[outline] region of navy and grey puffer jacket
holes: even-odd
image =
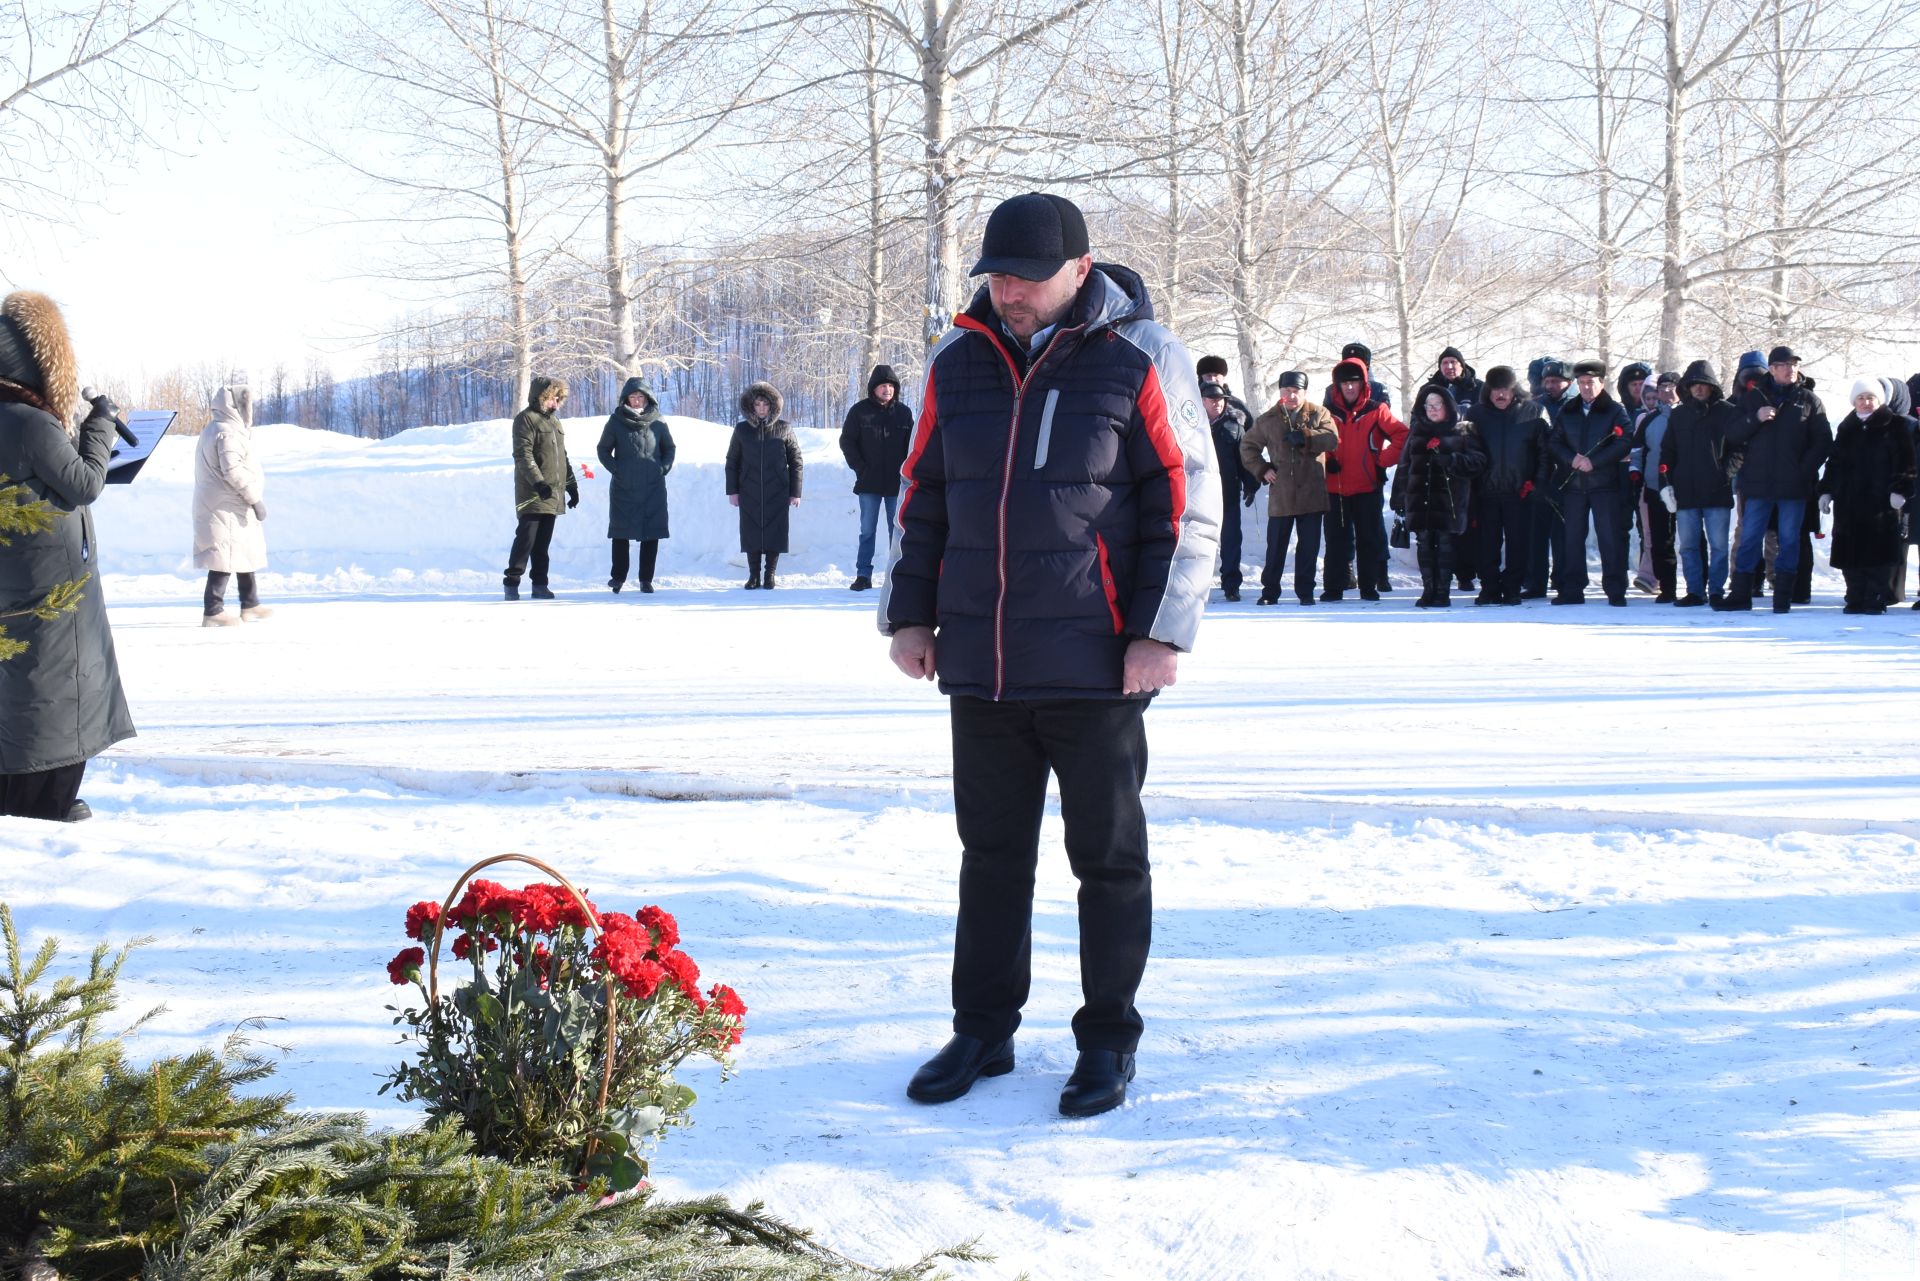
[[[877,612],[882,633],[917,625],[938,627],[937,666],[942,692],[993,699],[1119,698],[1125,647],[1141,636],[1191,650],[1213,574],[1222,496],[1209,427],[1188,351],[1153,318],[1144,284],[1131,269],[1096,263],[1067,317],[1030,361],[1018,361],[983,288],[932,352],[897,516],[899,537]]]

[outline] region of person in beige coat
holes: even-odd
[[[1323,518],[1330,505],[1326,485],[1326,456],[1338,446],[1339,434],[1332,416],[1326,409],[1305,399],[1308,378],[1300,371],[1289,371],[1278,378],[1275,404],[1257,418],[1240,443],[1240,461],[1245,470],[1269,487],[1269,514],[1266,557],[1262,572],[1262,593],[1258,605],[1276,605],[1290,540],[1295,541],[1294,591],[1301,606],[1312,606]]]
[[[223,387],[215,394],[212,419],[199,436],[195,467],[194,514],[194,564],[208,571],[204,597],[203,627],[217,627],[264,619],[272,612],[259,604],[255,574],[266,566],[264,478],[253,449],[250,395],[246,387]],[[224,599],[229,576],[237,576],[241,609],[237,617],[225,611]]]

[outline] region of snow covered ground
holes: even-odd
[[[790,585],[773,594],[739,592],[717,472],[724,428],[686,424],[659,595],[604,592],[603,487],[560,523],[554,603],[494,600],[510,520],[502,425],[422,430],[379,445],[267,428],[273,620],[221,632],[197,627],[198,576],[185,566],[185,446],[96,507],[117,644],[140,735],[96,761],[84,792],[99,817],[73,829],[0,818],[0,893],[33,937],[158,939],[131,962],[134,1005],[166,1001],[147,1048],[199,1046],[260,1015],[300,1104],[407,1116],[375,1093],[396,1055],[384,963],[402,943],[400,913],[481,856],[515,849],[557,862],[608,904],[668,906],[709,978],[735,984],[751,1008],[736,1079],[700,1078],[696,1123],[659,1149],[655,1174],[671,1192],[757,1197],[856,1257],[895,1261],[974,1236],[999,1257],[965,1276],[1247,1278],[1920,1278],[1920,732],[1920,613],[1844,618],[1824,573],[1815,608],[1740,617],[1654,607],[1417,612],[1406,589],[1379,604],[1215,608],[1178,683],[1149,713],[1157,922],[1139,1079],[1123,1111],[1079,1122],[1056,1115],[1077,996],[1073,886],[1050,819],[1036,914],[1036,985],[1013,1072],[942,1108],[908,1103],[904,1080],[943,1038],[955,868],[943,700],[887,665],[867,597],[847,593],[853,506],[828,439],[814,438]]]

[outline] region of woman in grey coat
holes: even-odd
[[[657,401],[641,378],[629,378],[622,387],[619,405],[607,421],[597,447],[597,456],[611,478],[608,536],[612,543],[610,589],[617,594],[629,576],[629,541],[641,542],[638,580],[642,593],[652,594],[660,540],[669,537],[667,478],[675,460],[675,445],[664,418],[658,412]]]
[[[744,417],[735,427],[726,460],[726,489],[731,503],[739,509],[740,544],[748,559],[749,576],[743,587],[773,589],[778,556],[788,550],[788,509],[800,505],[804,467],[800,447],[790,425],[780,415],[784,403],[779,392],[766,382],[756,382],[743,392],[739,404]]]
[[[64,321],[54,301],[39,293],[16,292],[0,303],[0,475],[57,513],[50,530],[13,534],[0,551],[0,615],[7,615],[10,634],[29,648],[0,665],[0,814],[78,822],[92,812],[77,795],[87,760],[135,732],[121,687],[98,574],[97,547],[89,506],[105,484],[117,410],[105,396],[97,397],[77,430],[70,426],[78,400],[76,366]],[[45,621],[31,615],[54,587],[84,580],[77,608]]]

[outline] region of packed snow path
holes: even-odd
[[[141,735],[97,761],[84,791],[98,818],[71,829],[0,819],[1,891],[34,937],[159,939],[131,963],[133,1005],[166,1001],[147,1048],[199,1046],[257,1015],[302,1106],[393,1109],[374,1092],[395,1055],[383,963],[401,944],[400,913],[481,855],[517,849],[556,861],[611,905],[668,905],[709,977],[737,985],[752,1008],[737,1079],[700,1078],[696,1125],[663,1145],[655,1169],[668,1190],[758,1197],[857,1257],[897,1260],[976,1235],[1000,1260],[968,1275],[1383,1278],[1909,1276],[1920,1190],[1920,906],[1917,615],[1852,620],[1832,608],[1734,619],[1654,608],[1415,611],[1406,592],[1376,606],[1216,607],[1178,685],[1149,714],[1157,923],[1139,1078],[1125,1110],[1083,1122],[1056,1116],[1077,989],[1072,883],[1050,819],[1036,915],[1036,989],[1012,1074],[938,1109],[905,1100],[906,1076],[944,1038],[954,867],[943,700],[891,671],[865,597],[826,587],[749,594],[710,580],[643,597],[576,590],[549,604],[443,599],[278,599],[272,621],[206,633],[187,599],[114,605],[115,632]]]

